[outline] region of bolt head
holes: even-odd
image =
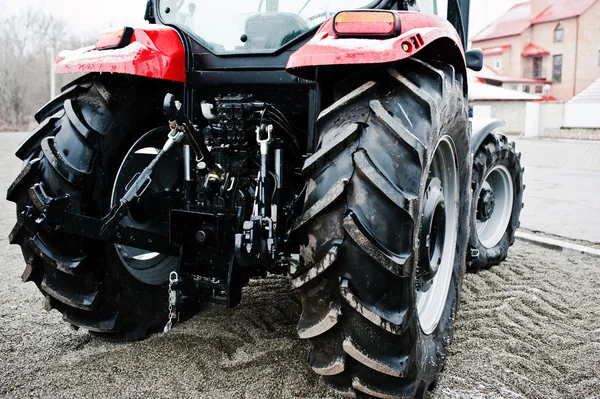
[[[207,238],[207,233],[202,230],[201,230],[196,233],[196,240],[201,244],[206,242]]]
[[[432,279],[426,279],[422,277],[419,281],[419,288],[420,288],[422,292],[426,292],[431,288],[433,281]]]

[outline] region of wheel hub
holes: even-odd
[[[160,165],[154,172],[152,182],[142,197],[136,201],[119,224],[157,233],[165,233],[165,222],[168,222],[168,211],[177,191],[179,184],[173,177],[173,172],[182,162],[182,154],[177,150],[173,150],[163,158]],[[117,255],[128,272],[141,282],[152,285],[159,285],[167,281],[170,273],[178,268],[179,258],[124,245],[114,245]],[[115,177],[112,194],[112,202],[113,206],[125,193],[128,185],[133,179],[137,173],[145,168],[162,147],[167,132],[163,127],[146,133],[132,146],[123,160]]]
[[[421,237],[422,243],[419,264],[419,283],[421,291],[425,292],[429,290],[441,264],[445,234],[445,226],[446,222],[445,209],[445,202],[440,179],[434,177],[431,181],[427,189],[426,200],[422,217],[422,224]]]
[[[495,197],[493,189],[487,183],[486,187],[482,188],[480,193],[477,210],[477,220],[484,222],[488,221],[491,217],[494,211],[495,207]]]
[[[458,167],[455,147],[453,141],[447,136],[443,136],[440,140],[434,153],[428,176],[429,180],[423,199],[419,240],[419,260],[417,265],[415,286],[417,301],[417,312],[421,329],[424,334],[430,334],[435,331],[444,310],[450,288],[455,262],[457,235],[459,230],[458,219],[460,196]]]
[[[512,213],[514,197],[514,187],[511,173],[507,167],[503,165],[496,165],[490,168],[482,183],[480,192],[478,196],[478,201],[476,214],[475,227],[479,241],[484,248],[494,248],[502,239],[510,222]]]

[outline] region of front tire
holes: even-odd
[[[26,264],[22,278],[24,282],[33,281],[46,298],[46,310],[55,309],[62,313],[64,320],[77,327],[81,327],[106,339],[119,340],[139,340],[166,322],[166,289],[156,284],[147,284],[133,277],[125,268],[113,244],[55,231],[48,231],[34,222],[43,215],[36,205],[34,188],[52,198],[69,197],[71,212],[99,218],[107,214],[111,204],[111,195],[117,171],[127,151],[137,138],[160,122],[160,92],[146,92],[149,83],[116,75],[109,78],[90,75],[77,81],[67,90],[43,108],[35,117],[42,123],[17,150],[17,156],[24,161],[23,169],[8,191],[7,198],[17,204],[17,222],[10,236],[11,243],[20,245]]]
[[[520,213],[523,206],[522,202],[524,189],[523,178],[523,169],[520,162],[521,154],[517,152],[515,142],[500,133],[494,133],[486,138],[475,154],[474,159],[472,178],[473,202],[472,201],[470,245],[471,251],[475,254],[468,267],[469,271],[476,271],[489,268],[499,264],[506,259],[510,247],[514,244],[516,231],[519,226]]]
[[[452,335],[464,270],[469,229],[470,187],[470,138],[461,76],[450,65],[409,60],[398,65],[398,69],[375,70],[362,85],[341,98],[321,114],[318,121],[321,138],[319,151],[306,161],[303,172],[309,181],[304,211],[295,223],[296,230],[303,231],[307,241],[300,247],[303,266],[292,282],[301,292],[302,313],[298,326],[299,336],[312,342],[309,364],[335,390],[349,397],[403,398],[424,396],[441,371]]]

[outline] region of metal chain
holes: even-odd
[[[179,281],[178,274],[176,271],[171,272],[169,277],[168,296],[168,321],[164,328],[164,333],[167,333],[171,331],[173,323],[173,320],[177,318],[176,310],[175,312],[174,309],[177,303],[177,295],[176,290],[173,290],[173,285]]]

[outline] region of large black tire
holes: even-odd
[[[523,194],[524,190],[523,177],[524,168],[520,164],[521,154],[516,151],[515,142],[500,133],[494,133],[486,138],[475,154],[474,158],[472,178],[472,186],[473,194],[470,245],[473,255],[468,267],[468,271],[476,271],[489,268],[499,264],[507,258],[509,247],[514,244],[516,231],[520,224],[519,219],[523,204]],[[493,176],[498,177],[493,179],[497,184],[507,187],[512,193],[512,202],[507,204],[507,210],[503,209],[498,193],[492,194],[492,198],[496,197],[495,204],[491,210],[491,215],[483,216],[487,212],[484,208],[484,183]],[[492,224],[494,215],[500,215],[508,210],[505,223],[501,220],[497,223]],[[480,230],[481,219],[490,218],[484,230]],[[508,179],[513,184],[510,188]],[[489,174],[494,171],[493,175]]]
[[[313,343],[308,363],[335,390],[349,397],[403,398],[424,396],[442,370],[452,336],[464,271],[469,232],[470,186],[470,139],[462,79],[449,64],[409,60],[389,69],[377,69],[363,78],[362,85],[337,101],[320,115],[318,125],[321,136],[320,148],[305,164],[303,172],[309,181],[304,211],[294,226],[308,238],[301,248],[302,267],[292,283],[301,290],[302,313],[298,326],[299,335]],[[456,245],[443,249],[448,258],[448,290],[440,308],[441,316],[431,332],[423,333],[417,309],[417,282],[422,274],[429,238],[422,236],[425,208],[439,187],[432,178],[434,153],[449,141],[455,146],[457,176],[456,203],[446,205],[455,210]]]
[[[20,147],[16,154],[24,163],[23,169],[8,191],[7,198],[17,204],[17,222],[10,235],[11,243],[20,245],[26,264],[22,278],[24,282],[33,281],[46,298],[46,310],[55,309],[62,313],[64,320],[75,326],[84,328],[107,339],[122,340],[137,340],[166,322],[166,291],[162,286],[144,284],[131,276],[118,258],[114,245],[77,236],[39,228],[34,221],[41,215],[32,198],[31,187],[37,184],[51,197],[56,198],[68,195],[71,201],[71,211],[93,217],[103,217],[110,208],[110,198],[116,173],[126,152],[137,138],[161,122],[160,92],[147,93],[146,88],[155,86],[136,79],[117,76],[108,77],[90,75],[78,80],[54,100],[40,110],[35,117],[41,124]]]

